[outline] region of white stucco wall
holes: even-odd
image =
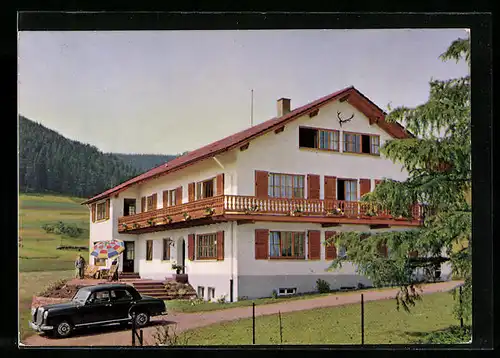
[[[254,195],[255,189],[255,170],[262,170],[271,172],[303,175],[312,174],[321,175],[320,198],[324,198],[324,175],[335,176],[339,178],[372,179],[371,185],[373,189],[375,179],[390,178],[398,180],[403,180],[407,177],[407,173],[402,171],[400,166],[382,156],[336,152],[299,148],[299,126],[320,128],[325,129],[340,130],[340,148],[342,152],[343,131],[355,132],[380,135],[380,145],[391,138],[387,133],[375,124],[370,125],[368,119],[359,111],[347,103],[334,102],[321,108],[318,115],[312,118],[307,115],[299,118],[286,126],[283,132],[276,134],[272,131],[250,142],[249,149],[237,152],[238,195]],[[354,117],[351,122],[345,123],[340,128],[337,117],[337,111],[341,112],[343,117],[347,117],[354,113]]]
[[[203,286],[205,291],[205,298],[207,298],[208,287],[214,287],[216,298],[225,295],[228,301],[230,297],[230,279],[237,277],[237,266],[234,243],[233,231],[232,227],[236,224],[226,223],[219,224],[209,225],[177,230],[169,230],[161,232],[150,233],[139,235],[136,246],[136,257],[141,278],[146,278],[158,280],[164,280],[172,275],[176,272],[171,267],[174,262],[180,264],[182,261],[179,255],[181,252],[180,245],[181,239],[185,239],[185,273],[188,274],[189,282],[196,291],[198,286]],[[196,260],[192,261],[188,259],[188,234],[198,234],[215,233],[219,231],[224,231],[224,260]],[[169,261],[162,261],[162,243],[164,238],[169,238],[174,241],[174,245],[171,249],[171,256]],[[146,261],[146,240],[153,240],[153,260]],[[234,284],[235,290],[237,289],[235,279]]]
[[[238,255],[237,259],[240,289],[239,296],[255,297],[270,296],[273,289],[297,287],[299,292],[311,292],[316,290],[315,282],[319,278],[323,279],[330,283],[332,289],[344,287],[357,286],[357,284],[372,285],[371,281],[364,277],[358,275],[354,265],[348,262],[342,264],[342,268],[332,271],[327,270],[331,264],[331,260],[325,260],[325,231],[345,232],[352,231],[370,231],[369,226],[365,225],[343,225],[331,228],[323,228],[320,224],[297,223],[258,222],[253,224],[238,225]],[[255,260],[255,229],[267,229],[271,231],[300,231],[317,230],[321,232],[321,260],[307,260],[308,253],[307,233],[305,243],[305,260],[281,260],[277,259],[261,260]],[[376,232],[409,230],[409,227],[396,227],[387,229],[372,230]]]
[[[158,209],[163,207],[162,198],[162,192],[165,190],[172,190],[182,185],[183,198],[182,203],[188,203],[188,184],[192,182],[197,182],[214,177],[219,174],[224,173],[224,194],[233,194],[237,193],[236,167],[235,162],[236,156],[234,152],[223,154],[217,157],[218,161],[222,164],[223,168],[212,158],[200,162],[186,168],[146,182],[137,186],[137,201],[138,205],[136,211],[140,213],[140,199],[144,196],[149,196],[155,193],[158,195],[157,208]]]
[[[121,193],[119,197],[112,196],[110,199],[110,220],[97,221],[92,224],[91,211],[90,209],[90,231],[89,236],[91,249],[95,242],[114,239],[118,239],[126,241],[131,241],[135,242],[137,238],[137,235],[131,234],[118,234],[118,218],[123,215],[123,198],[134,198],[136,195],[136,188],[131,188]],[[119,271],[121,271],[123,267],[123,255],[119,255]],[[109,268],[113,260],[107,260],[105,267]],[[89,263],[92,264],[94,260],[89,251]],[[137,263],[135,263],[134,271],[137,271]],[[97,202],[98,203],[105,202],[105,200]]]

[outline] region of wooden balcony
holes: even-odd
[[[224,195],[199,200],[179,205],[118,218],[118,232],[123,233],[140,233],[172,229],[183,227],[211,224],[216,222],[236,220],[240,223],[258,221],[304,222],[319,223],[329,226],[344,224],[366,224],[375,226],[380,225],[390,226],[394,225],[417,226],[421,224],[423,209],[421,205],[414,205],[411,210],[412,218],[393,217],[388,211],[370,204],[362,202],[335,200],[260,198],[248,196]]]

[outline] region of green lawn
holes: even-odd
[[[30,319],[32,296],[40,292],[51,283],[62,279],[71,278],[74,274],[74,270],[69,271],[55,271],[33,272],[19,272],[19,320],[21,340],[34,333],[28,326],[28,322]]]
[[[352,291],[345,291],[341,292],[334,292],[321,294],[317,293],[293,296],[274,298],[263,298],[251,300],[242,300],[231,303],[217,303],[204,301],[200,303],[193,305],[190,300],[171,300],[165,301],[169,311],[187,313],[205,312],[228,309],[239,307],[245,307],[252,306],[252,302],[257,305],[273,304],[296,300],[309,299],[327,296],[330,295],[337,295],[352,294]],[[366,290],[375,291],[391,290],[391,286],[386,288],[376,288],[357,290],[354,292],[361,293]]]
[[[449,292],[421,296],[422,300],[408,313],[402,310],[397,311],[395,300],[374,301],[365,303],[365,344],[402,344],[415,342],[426,333],[447,328],[458,323],[452,314],[453,298]],[[361,340],[360,315],[360,304],[352,304],[343,306],[288,313],[282,314],[283,344],[360,344]],[[250,318],[205,327],[185,332],[181,337],[188,338],[188,345],[233,345],[252,344],[252,319]],[[278,315],[256,317],[256,344],[280,344],[279,324]]]
[[[19,310],[21,339],[33,333],[28,326],[32,296],[41,291],[49,284],[60,279],[71,278],[74,273],[74,261],[77,251],[56,250],[60,244],[74,246],[88,246],[89,213],[87,207],[79,204],[85,199],[63,196],[39,194],[19,194],[19,234],[22,238],[23,247],[19,247]],[[60,221],[69,224],[75,224],[84,229],[84,233],[78,238],[74,238],[47,233],[40,227],[46,223],[53,223]]]
[[[89,214],[87,207],[79,204],[85,199],[64,196],[36,194],[19,194],[19,233],[23,241],[23,247],[19,247],[19,270],[22,272],[72,270],[75,257],[78,252],[74,251],[59,250],[55,249],[61,244],[73,246],[88,246]],[[78,238],[46,233],[41,227],[44,223],[53,223],[60,221],[69,224],[75,224],[84,230],[83,234]]]

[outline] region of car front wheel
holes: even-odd
[[[150,318],[148,313],[144,312],[137,312],[135,318],[135,323],[136,327],[143,327],[148,324]]]
[[[56,337],[60,338],[64,338],[69,336],[72,332],[72,325],[67,321],[60,321],[55,327],[55,328],[54,332]]]

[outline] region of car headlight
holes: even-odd
[[[43,315],[43,318],[46,319],[48,315],[48,311],[45,311]]]

